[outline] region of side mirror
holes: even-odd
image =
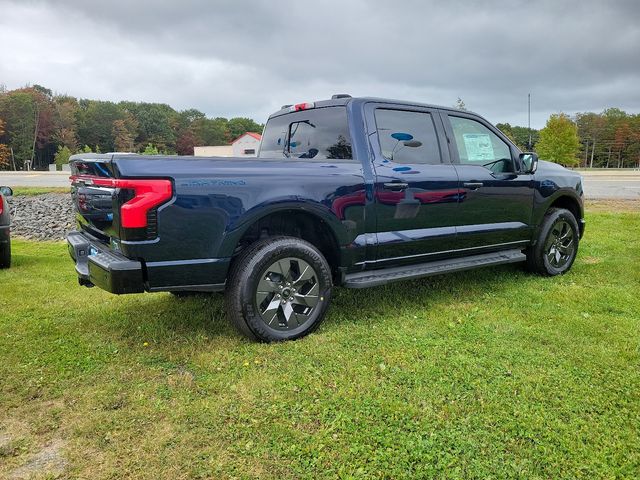
[[[9,197],[13,195],[13,191],[10,187],[6,186],[2,186],[1,188],[0,186],[0,194],[1,194],[6,197]]]
[[[536,153],[530,152],[520,153],[519,158],[521,163],[524,167],[524,173],[534,174],[536,170],[538,163],[538,157]]]

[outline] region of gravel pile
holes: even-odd
[[[36,196],[18,196],[9,198],[8,202],[10,206],[12,227],[11,231],[12,235],[35,240],[64,240],[68,231],[74,230],[75,222],[71,198],[70,194],[50,193]]]

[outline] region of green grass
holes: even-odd
[[[573,271],[560,278],[542,278],[524,273],[518,266],[498,267],[359,291],[337,290],[329,316],[316,334],[297,342],[268,345],[247,342],[227,325],[220,296],[177,299],[166,293],[117,297],[78,285],[64,244],[14,241],[15,267],[0,274],[0,478],[10,475],[49,445],[58,445],[66,478],[527,478],[639,478],[640,472],[640,212],[589,214],[588,229]],[[52,475],[36,464],[37,475]]]
[[[44,194],[49,193],[70,193],[70,187],[13,187],[14,196],[35,196]]]

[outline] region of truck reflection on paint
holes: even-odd
[[[422,204],[449,203],[455,203],[463,201],[466,195],[466,190],[459,188],[437,191],[429,191],[415,188],[411,188],[401,192],[385,191],[375,191],[375,198],[380,204],[396,206],[396,218],[407,218],[407,206],[418,206]],[[343,220],[346,218],[345,213],[346,209],[353,206],[357,206],[364,207],[366,200],[366,195],[363,189],[353,193],[342,195],[338,192],[338,197],[331,200],[331,210],[339,219]],[[418,208],[412,208],[413,216],[417,216]]]

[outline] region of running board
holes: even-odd
[[[419,278],[473,269],[479,267],[519,262],[526,260],[526,256],[521,250],[516,249],[451,259],[442,260],[419,264],[353,273],[346,275],[343,285],[348,288],[363,288],[377,286],[392,282]]]

